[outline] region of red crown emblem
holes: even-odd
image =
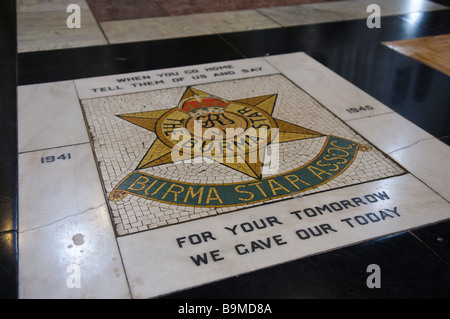
[[[182,102],[179,109],[184,112],[188,112],[195,109],[207,107],[226,107],[230,104],[224,100],[218,98],[207,96],[209,97],[193,96]]]

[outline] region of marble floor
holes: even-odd
[[[368,26],[368,0],[310,1],[150,1],[144,6],[141,1],[45,0],[7,0],[0,5],[0,37],[6,45],[0,50],[1,164],[3,174],[0,190],[0,298],[16,299],[153,299],[156,305],[164,299],[183,299],[162,305],[176,314],[189,299],[199,299],[450,298],[450,147],[450,79],[447,72],[450,11],[443,1],[401,0],[377,0],[381,12],[379,29]],[[68,4],[78,4],[81,15],[81,29],[66,26]],[[243,147],[243,153],[233,153],[230,160],[225,150]],[[241,129],[229,138],[227,129]]]
[[[20,0],[17,4],[17,24],[18,52],[27,52],[99,45],[207,35],[276,28],[339,21],[343,21],[368,18],[367,7],[373,0],[312,1],[293,0],[263,1],[196,1],[194,5],[189,1],[125,1],[47,0],[40,1],[28,0]],[[382,16],[441,10],[445,7],[440,4],[428,1],[380,0],[376,2],[380,7]],[[77,4],[80,8],[81,28],[68,29],[64,23],[67,17],[66,7],[70,4]]]

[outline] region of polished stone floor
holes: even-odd
[[[8,44],[0,50],[1,88],[0,94],[2,143],[0,158],[3,174],[0,190],[0,297],[8,298],[287,298],[450,298],[449,202],[450,110],[450,78],[438,65],[412,58],[386,45],[414,39],[421,43],[450,33],[450,12],[443,1],[378,0],[381,10],[380,29],[366,26],[368,0],[304,3],[292,1],[237,1],[211,2],[151,1],[145,6],[135,1],[34,1],[20,0],[1,3],[1,40]],[[352,162],[361,170],[351,169],[302,197],[262,205],[257,203],[237,212],[211,204],[184,210],[159,198],[149,205],[143,191],[151,175],[174,181],[177,170],[170,161],[161,162],[171,170],[142,171],[141,180],[128,185],[125,203],[106,201],[140,166],[155,143],[149,124],[133,127],[117,115],[134,114],[152,120],[176,106],[191,86],[205,96],[265,112],[267,120],[298,135],[300,129],[318,130],[325,137],[301,141],[290,136],[282,151],[286,173],[303,160],[288,155],[304,147],[307,162],[327,150],[325,136],[335,136],[356,142],[359,150]],[[248,220],[265,217],[281,233],[266,232],[267,243],[249,233],[233,243],[239,257],[227,254],[222,258],[211,250],[211,271],[188,270],[201,262],[201,258],[185,266],[176,255],[191,231],[209,230],[205,238],[222,237],[223,225],[240,225],[245,234]],[[313,244],[295,249],[290,242],[307,239],[305,233],[289,222],[295,209],[344,203],[349,219],[339,220],[345,231],[334,226],[343,215],[331,215],[321,230],[334,240],[321,237]],[[211,168],[212,175],[201,169],[183,182],[220,184],[207,178],[211,175],[222,179],[220,183],[246,183],[256,177],[242,167],[218,165]],[[272,187],[238,193],[252,199],[270,189],[277,200],[280,191],[288,189],[269,177],[255,176]],[[81,7],[81,29],[68,29],[65,24],[67,4],[76,3]],[[381,202],[385,190],[396,207],[374,204],[374,211],[355,208],[359,197]],[[369,289],[367,266],[376,263],[381,269],[381,287]],[[162,77],[191,73],[199,70],[198,79],[182,80],[161,82]],[[164,195],[172,194],[172,204],[184,193],[167,190]],[[179,248],[168,245],[167,240],[179,236]],[[279,95],[269,104],[263,97],[275,92]],[[245,249],[258,250],[244,262]],[[220,192],[208,195],[208,201],[220,198]],[[219,80],[201,80],[212,75],[224,77]],[[207,73],[222,68],[234,73]],[[141,82],[143,76],[153,80],[159,76],[161,81]],[[303,101],[302,108],[295,108],[295,99]],[[320,168],[318,178],[331,173]],[[102,131],[105,121],[114,130]],[[200,252],[186,248],[185,256]],[[242,179],[227,181],[231,173]],[[450,57],[445,47],[438,55]],[[161,141],[164,132],[153,129]],[[294,191],[299,185],[287,178]],[[76,274],[80,274],[81,287],[77,286]],[[235,120],[247,110],[233,114]],[[296,231],[296,239],[285,236]],[[393,222],[382,224],[388,216]]]

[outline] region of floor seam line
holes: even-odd
[[[66,147],[77,146],[81,145],[88,144],[91,142],[89,141],[85,141],[87,142],[83,142],[77,143],[64,145],[52,147],[38,149],[26,151],[19,151],[18,154],[24,154],[36,152],[45,151],[49,150],[62,148]]]

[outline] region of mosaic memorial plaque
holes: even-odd
[[[439,144],[429,135],[303,53],[284,55],[76,80],[62,83],[22,87],[19,91],[19,112],[23,112],[22,123],[26,123],[28,101],[40,104],[41,90],[55,96],[54,104],[67,105],[75,122],[67,125],[72,134],[57,136],[50,146],[34,140],[33,132],[19,135],[23,176],[27,175],[27,163],[34,162],[37,182],[29,181],[22,189],[29,192],[44,174],[55,191],[60,192],[61,209],[52,215],[51,202],[42,206],[42,215],[49,219],[38,223],[47,225],[96,212],[102,216],[102,229],[110,227],[108,235],[96,234],[111,243],[110,253],[115,269],[122,268],[117,280],[127,283],[133,298],[155,297],[318,253],[420,226],[449,218],[449,191],[434,178],[445,164],[438,158],[417,163],[421,151],[414,146],[423,141],[430,152],[448,152],[448,147]],[[25,217],[21,223],[30,235],[38,228],[32,217]],[[56,183],[70,168],[73,172],[74,185]],[[42,119],[51,117],[63,119],[61,111],[47,110],[42,112]],[[24,196],[20,203],[26,214],[34,202]],[[48,135],[64,123],[50,123],[45,130]],[[56,94],[67,89],[78,103]]]
[[[280,74],[276,74],[200,85],[82,100],[96,156],[105,186],[118,236],[226,213],[236,212],[244,208],[313,193],[404,174],[404,170],[366,141],[309,95]],[[196,119],[201,127],[200,134],[194,134],[194,123]],[[226,134],[226,128],[235,128],[238,134]],[[186,148],[180,158],[171,151],[182,152],[182,145]],[[264,154],[271,159],[264,165]],[[180,72],[172,72],[176,77]]]

